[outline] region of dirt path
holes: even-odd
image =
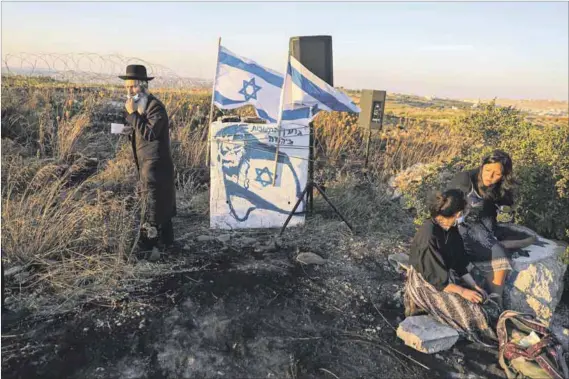
[[[182,214],[176,221],[177,230],[191,231],[184,238],[185,249],[156,265],[157,276],[147,284],[127,293],[110,308],[92,304],[67,314],[40,320],[29,318],[3,325],[2,352],[2,378],[79,378],[83,379],[110,378],[455,378],[495,378],[504,377],[496,364],[495,353],[462,341],[452,350],[435,355],[424,355],[404,346],[396,337],[393,328],[404,317],[400,297],[402,278],[387,264],[382,242],[368,237],[350,236],[345,227],[334,219],[320,218],[310,222],[305,229],[291,230],[277,248],[271,248],[271,235],[265,232],[254,236],[262,245],[250,246],[251,235],[235,234],[227,244],[215,241],[197,242],[195,237],[207,230],[207,220],[201,216]],[[310,249],[329,259],[324,266],[303,266],[293,260],[298,250]],[[329,223],[319,238],[311,228],[317,223]]]

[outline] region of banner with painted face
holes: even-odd
[[[210,227],[216,229],[261,228],[274,228],[282,226],[306,186],[308,173],[309,141],[309,127],[293,122],[282,122],[280,136],[276,124],[221,123],[215,121],[211,126],[211,156]],[[302,225],[304,221],[305,202],[304,198],[290,221],[289,226]],[[274,180],[276,146],[280,137],[276,180]]]

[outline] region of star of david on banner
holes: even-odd
[[[272,183],[273,180],[271,171],[269,171],[268,167],[266,167],[263,169],[256,168],[256,172],[257,176],[255,180],[260,183],[265,187]]]
[[[262,87],[258,86],[255,82],[255,78],[251,78],[249,81],[243,80],[243,88],[239,91],[238,92],[243,95],[244,95],[246,101],[253,99],[257,100],[257,93]],[[252,93],[248,93],[248,89],[250,86],[252,89]]]

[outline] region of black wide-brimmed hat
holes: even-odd
[[[128,65],[126,69],[126,74],[118,77],[124,80],[140,80],[149,81],[155,78],[153,77],[148,77],[146,67],[142,65],[132,64],[134,65]]]

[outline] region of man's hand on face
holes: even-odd
[[[129,113],[127,114],[132,114],[135,110],[135,103],[133,98],[131,97],[126,101],[125,105],[126,111]]]

